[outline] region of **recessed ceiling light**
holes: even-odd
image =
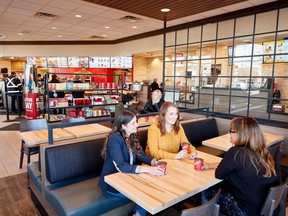
[[[107,29],[111,28],[109,26],[105,26],[106,30]]]
[[[101,36],[105,37],[108,35],[104,34]]]
[[[4,35],[0,35],[0,39],[5,39],[7,37]]]
[[[170,12],[170,9],[168,8],[163,8],[162,7],[161,12],[167,13],[165,12]]]
[[[62,35],[58,35],[59,39],[60,38],[64,37]]]
[[[19,36],[23,36],[24,34],[21,32],[18,33]]]
[[[136,29],[138,27],[136,26],[132,26],[132,28]]]
[[[57,30],[57,27],[52,27],[53,30]]]
[[[76,14],[75,17],[80,18],[83,16],[79,14]]]

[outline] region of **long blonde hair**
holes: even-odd
[[[165,117],[167,113],[169,107],[173,107],[177,109],[178,118],[177,119],[174,125],[173,124],[173,129],[177,135],[180,129],[179,122],[179,110],[177,106],[171,102],[164,102],[161,107],[159,111],[158,125],[157,125],[161,132],[161,135],[165,135],[166,131],[166,126],[165,128],[166,121]]]
[[[260,128],[257,121],[253,118],[248,118],[242,117],[244,118],[233,118],[230,123],[230,130],[233,129],[238,135],[238,136],[234,144],[237,146],[241,146],[248,151],[249,157],[252,164],[255,168],[258,173],[262,165],[265,168],[266,172],[263,177],[271,177],[272,175],[276,176],[275,165],[273,158],[269,152],[266,146],[266,141]]]

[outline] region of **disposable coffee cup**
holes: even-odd
[[[190,145],[189,143],[183,143],[181,144],[182,150],[186,150],[188,153]]]
[[[157,167],[161,168],[164,172],[164,174],[166,174],[167,162],[163,161],[158,161]]]
[[[195,158],[194,161],[194,169],[197,170],[201,170],[201,168],[203,165],[204,159],[200,158]]]

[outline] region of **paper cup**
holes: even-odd
[[[164,174],[166,174],[167,162],[163,161],[159,161],[157,165],[157,167],[161,168],[164,172]]]
[[[194,161],[194,169],[197,170],[201,170],[201,168],[203,165],[204,159],[200,158],[195,158]]]
[[[181,144],[182,150],[186,150],[188,153],[190,145],[189,143],[183,143]]]

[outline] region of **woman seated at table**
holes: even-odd
[[[133,97],[129,94],[122,94],[121,97],[121,102],[118,103],[115,107],[115,117],[116,117],[121,114],[122,110],[128,110],[135,114],[138,114],[138,112],[135,108],[132,103],[133,99]]]
[[[110,194],[120,197],[126,198],[125,196],[109,185],[104,181],[104,176],[112,174],[117,172],[130,173],[148,173],[153,175],[158,176],[164,175],[164,171],[156,166],[158,162],[157,162],[156,158],[153,159],[147,155],[142,149],[136,135],[138,125],[136,120],[136,116],[132,112],[125,110],[123,110],[120,115],[117,116],[113,124],[112,131],[108,137],[106,142],[103,147],[102,154],[104,159],[104,163],[102,171],[99,182],[99,185],[102,189]],[[133,211],[134,215],[146,215],[146,210],[137,205],[136,205]],[[146,164],[150,166],[145,166],[137,165],[136,161]]]
[[[165,102],[162,97],[162,93],[161,90],[157,89],[152,92],[152,98],[147,101],[144,107],[144,108],[141,113],[143,114],[148,113],[155,112],[159,112],[160,109],[163,103]]]
[[[216,178],[225,180],[222,186],[222,191],[218,202],[220,205],[220,211],[226,215],[235,216],[233,215],[250,216],[260,216],[260,211],[269,190],[271,186],[279,185],[279,179],[276,175],[275,166],[273,158],[268,151],[266,146],[265,139],[256,120],[252,118],[234,118],[230,123],[230,128],[229,132],[230,136],[230,142],[234,144],[235,146],[229,149],[222,160],[219,165],[204,162],[202,169],[216,168],[215,173]],[[218,189],[211,189],[204,192],[206,200],[211,199],[216,193]]]
[[[179,121],[179,112],[178,107],[174,104],[170,102],[165,102],[161,107],[159,112],[158,121],[151,125],[148,130],[148,138],[147,142],[146,153],[156,158],[161,159],[165,158],[172,159],[181,159],[185,157],[189,152],[190,154],[189,159],[194,159],[197,155],[195,147],[190,144],[188,151],[186,150],[181,150],[181,143],[189,143],[184,130]]]

